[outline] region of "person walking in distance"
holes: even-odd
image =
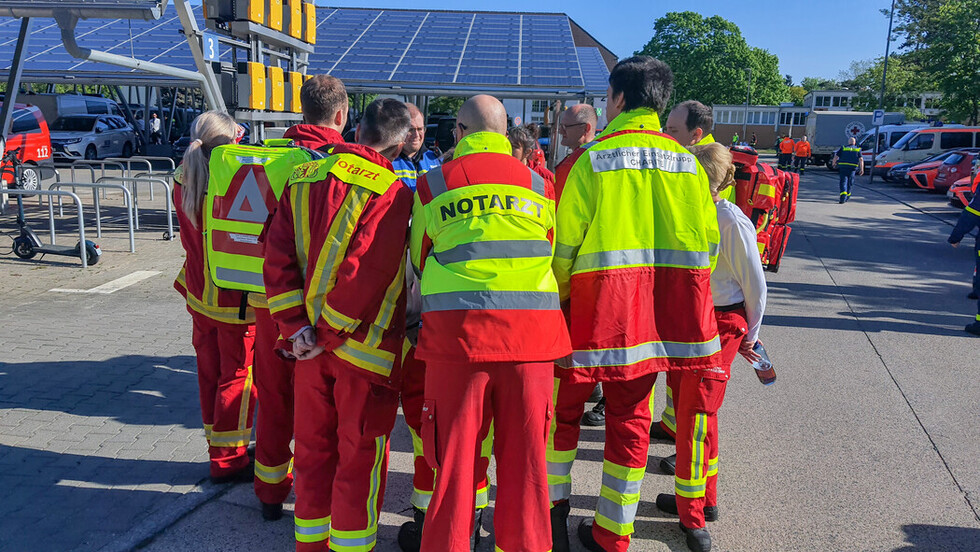
[[[795,144],[794,170],[801,175],[805,174],[806,165],[808,164],[811,154],[811,146],[806,135],[804,135],[799,142]]]
[[[795,141],[787,134],[778,144],[778,168],[782,170],[788,171],[792,169],[793,156],[795,149]]]
[[[849,138],[848,144],[838,149],[834,154],[832,163],[837,165],[840,178],[839,186],[840,188],[839,203],[842,204],[849,200],[856,173],[860,177],[864,172],[864,162],[861,152],[861,148],[857,146],[855,138]]]
[[[410,113],[403,103],[392,99],[378,99],[367,106],[355,134],[356,144],[336,144],[328,157],[299,165],[291,175],[267,233],[264,279],[270,301],[279,305],[273,315],[283,337],[279,349],[297,359],[295,370],[295,535],[297,552],[372,551],[377,541],[378,521],[385,490],[390,433],[396,418],[403,343],[405,334],[404,256],[412,193],[396,178],[390,162],[399,154],[410,125]]]
[[[209,111],[197,117],[191,125],[191,142],[174,176],[173,198],[181,228],[180,237],[186,256],[174,286],[185,298],[193,323],[192,341],[197,355],[198,381],[203,423],[210,457],[210,473],[213,483],[252,481],[253,471],[247,453],[251,433],[256,394],[252,369],[255,318],[251,308],[243,308],[243,292],[218,288],[212,279],[204,244],[204,226],[202,213],[209,175],[208,164],[212,148],[235,142],[238,126],[232,117],[223,112]]]
[[[722,403],[731,366],[739,352],[751,363],[759,359],[752,349],[757,343],[766,301],[766,282],[757,247],[755,227],[738,207],[720,197],[720,191],[734,184],[735,169],[730,151],[718,144],[690,147],[708,175],[712,197],[716,205],[720,237],[719,254],[716,268],[711,274],[711,291],[722,350],[720,363],[714,367],[679,373],[669,381],[675,400],[677,451],[674,493],[657,495],[656,504],[660,510],[680,516],[681,529],[686,533],[688,547],[694,552],[707,552],[711,547],[711,539],[704,522],[717,520],[718,427],[716,414]]]
[[[673,89],[673,75],[665,62],[639,55],[619,62],[610,73],[607,108],[611,122],[571,168],[559,206],[554,269],[562,299],[569,302],[569,325],[574,352],[556,368],[556,410],[548,444],[548,478],[552,509],[553,551],[569,551],[567,524],[572,487],[571,468],[576,455],[580,417],[596,382],[602,381],[606,404],[606,435],[602,485],[594,519],[581,522],[577,532],[586,548],[593,551],[624,552],[628,549],[647,460],[651,417],[650,397],[658,372],[716,367],[721,349],[710,303],[709,277],[718,240],[717,217],[704,172],[693,155],[671,137],[660,133],[660,115]]]
[[[418,182],[411,231],[411,261],[421,275],[422,323],[416,355],[426,363],[422,437],[425,457],[436,471],[435,487],[422,530],[422,551],[469,552],[474,523],[476,462],[492,418],[498,487],[494,525],[497,551],[544,552],[551,549],[548,525],[548,484],[545,450],[552,395],[554,361],[572,351],[559,303],[558,286],[551,268],[555,224],[553,187],[513,156],[506,134],[507,118],[505,107],[492,96],[477,95],[464,102],[456,121],[457,143],[453,159],[423,175]]]
[[[293,476],[292,472],[293,456],[290,445],[293,438],[294,396],[294,361],[277,353],[276,346],[280,331],[272,316],[289,305],[288,301],[272,301],[271,306],[265,295],[249,294],[249,301],[255,311],[256,327],[254,377],[258,400],[258,414],[256,418],[255,492],[261,503],[264,519],[272,521],[282,518],[282,505],[292,488]],[[305,82],[299,92],[304,122],[290,127],[283,135],[292,145],[314,150],[325,149],[343,142],[340,132],[345,125],[348,101],[345,87],[339,79],[325,75],[316,75]]]

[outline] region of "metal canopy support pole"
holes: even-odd
[[[12,124],[12,116],[21,79],[25,58],[25,54],[33,22],[31,18],[23,18],[7,83],[6,96],[0,114],[0,119],[2,123],[0,137],[5,137],[9,135]],[[5,140],[0,139],[5,145]]]
[[[892,0],[891,4],[888,33],[884,60],[882,81],[879,99],[878,109],[884,110],[884,96],[886,88],[886,82],[891,38],[895,4],[895,0]],[[869,186],[874,182],[874,172],[878,150],[878,133],[881,125],[877,125],[875,132],[875,136],[874,143],[872,147],[872,156],[869,180]]]
[[[197,68],[203,78],[200,82],[203,92],[210,109],[220,111],[226,111],[226,107],[221,93],[221,89],[217,78],[209,63],[205,61],[201,41],[201,33],[198,27],[196,18],[193,14],[191,6],[187,0],[174,0],[174,5],[183,27],[185,35]]]
[[[150,86],[144,86],[144,98],[143,105],[144,109],[143,128],[143,136],[144,144],[149,145],[150,141],[149,136],[150,101]]]

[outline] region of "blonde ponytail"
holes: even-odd
[[[212,148],[234,142],[237,131],[237,125],[232,117],[226,113],[217,111],[208,111],[197,117],[191,125],[191,142],[183,157],[182,199],[181,208],[196,229],[202,208],[209,175],[208,164]]]

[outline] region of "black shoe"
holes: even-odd
[[[581,425],[596,427],[604,425],[605,421],[604,409],[605,407],[605,401],[603,397],[592,409],[591,411],[585,413],[581,421]]]
[[[662,472],[668,475],[674,475],[676,471],[676,454],[663,458],[660,462],[660,468]]]
[[[568,500],[562,500],[552,506],[550,511],[552,539],[553,541],[552,552],[570,552],[570,546],[568,533],[567,520],[570,510],[570,506]]]
[[[711,538],[709,533],[706,528],[692,529],[687,528],[682,524],[680,524],[680,529],[686,534],[687,547],[694,552],[709,552],[711,549]]]
[[[602,388],[601,383],[597,383],[593,390],[592,394],[590,396],[586,401],[593,403],[600,401],[603,397],[603,392]]]
[[[980,336],[980,321],[976,321],[964,327],[965,331],[971,334]]]
[[[235,472],[225,475],[216,477],[211,475],[210,479],[213,484],[222,484],[231,483],[235,484],[240,483],[250,483],[254,481],[254,461],[250,460],[249,464],[245,467]]]
[[[841,194],[839,200],[839,204],[843,204],[847,200],[847,196],[843,194]]]
[[[262,503],[262,516],[265,521],[276,521],[282,518],[283,514],[283,503],[275,503],[271,504],[267,503]]]
[[[246,451],[249,458],[254,460],[256,452],[256,444],[253,442],[247,446],[247,451]]]
[[[421,544],[422,529],[424,525],[425,512],[413,507],[414,513],[414,520],[406,522],[400,526],[397,541],[400,549],[404,552],[420,552]]]
[[[662,494],[657,495],[656,501],[656,505],[659,510],[674,515],[678,515],[678,511],[675,494]],[[718,506],[705,506],[703,510],[705,521],[710,522],[718,521]]]
[[[577,529],[577,533],[580,540],[587,550],[594,552],[607,552],[595,540],[592,532],[594,520],[590,519],[583,519],[580,523]]]
[[[980,295],[979,297],[976,292],[972,292],[968,294],[967,298],[973,300],[975,300],[980,299]]]
[[[651,438],[666,441],[675,442],[675,437],[673,436],[663,429],[660,422],[654,422],[651,427],[650,434]]]

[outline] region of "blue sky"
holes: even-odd
[[[738,24],[749,45],[766,49],[779,56],[782,74],[791,74],[797,84],[806,76],[836,78],[841,70],[847,69],[852,61],[869,59],[883,55],[888,22],[878,11],[891,5],[887,0],[827,0],[804,2],[756,0],[748,3],[740,0],[668,1],[644,0],[503,0],[485,1],[459,0],[449,3],[415,0],[316,0],[318,5],[353,7],[554,12],[566,13],[608,48],[622,58],[643,47],[652,35],[653,22],[669,11],[696,11],[706,16],[719,15]]]

